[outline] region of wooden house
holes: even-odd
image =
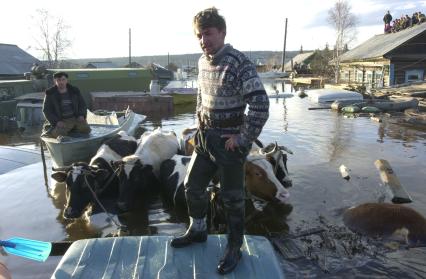
[[[376,35],[357,47],[345,53],[341,56],[340,69],[340,83],[364,85],[368,87],[379,87],[418,81],[425,80],[426,64],[426,23],[422,23],[395,33],[384,34]]]

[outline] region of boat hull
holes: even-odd
[[[92,130],[91,134],[87,137],[70,138],[70,141],[61,142],[54,138],[41,137],[51,156],[53,165],[55,167],[62,167],[70,165],[75,162],[82,161],[89,161],[89,159],[95,155],[98,149],[102,144],[102,143],[111,138],[119,132],[122,131],[128,131],[132,124],[135,115],[131,110],[119,125],[111,125],[89,124]]]

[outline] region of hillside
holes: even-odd
[[[168,58],[168,55],[144,56],[132,57],[132,62],[136,62],[144,66],[152,63],[156,63],[165,66],[170,62],[180,67],[184,65],[187,66],[196,66],[196,65],[201,53],[195,53],[191,54],[170,55]],[[96,58],[74,59],[68,59],[64,61],[62,67],[74,68],[83,67],[89,62],[100,62],[109,61],[120,67],[127,65],[129,61],[128,57],[112,57],[110,58]],[[243,51],[254,63],[271,64],[280,65],[282,58],[282,52],[278,51]],[[299,51],[288,51],[286,54],[286,62],[299,53]]]

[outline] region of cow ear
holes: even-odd
[[[55,181],[60,182],[60,183],[65,182],[67,176],[67,172],[55,172],[51,174],[51,176]]]

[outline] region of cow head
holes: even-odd
[[[78,162],[80,163],[75,163],[71,166],[62,168],[54,168],[53,171],[52,178],[59,182],[66,182],[66,191],[67,201],[63,215],[65,219],[79,218],[83,213],[85,209],[94,199],[93,195],[88,186],[88,184],[97,195],[105,192],[104,190],[105,184],[110,177],[112,169],[108,169],[102,168],[98,165],[90,165],[84,162]],[[115,180],[112,184],[117,183]]]
[[[117,202],[117,206],[120,211],[123,212],[129,211],[134,205],[135,196],[141,193],[145,194],[150,193],[153,186],[157,184],[157,180],[154,174],[152,165],[143,164],[138,156],[134,155],[124,157],[121,161],[114,162],[114,167],[118,169],[119,183],[119,194]]]
[[[264,153],[252,152],[247,158],[245,170],[245,182],[247,190],[250,194],[265,201],[277,201],[281,203],[287,203],[289,196],[289,192],[285,188],[280,180],[279,181],[276,175],[276,167],[267,159],[272,156],[272,153],[277,152],[276,147],[267,153],[263,152]]]
[[[190,155],[193,153],[195,146],[195,136],[197,129],[196,127],[190,127],[192,128],[187,128],[183,130],[180,136],[180,153],[183,155]]]
[[[260,155],[265,155],[266,159],[272,164],[274,173],[277,178],[284,187],[288,188],[292,186],[292,182],[289,176],[287,166],[287,154],[285,153],[293,154],[291,150],[283,146],[278,146],[277,143],[272,143],[267,146],[259,149],[257,151]]]

